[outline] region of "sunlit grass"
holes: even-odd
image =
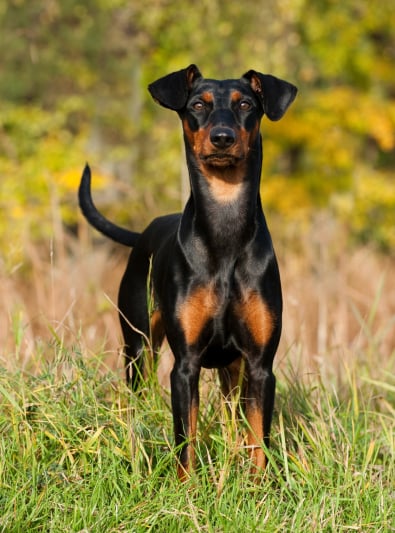
[[[248,456],[243,446],[245,423],[220,397],[216,381],[208,377],[200,411],[197,471],[188,482],[180,485],[175,474],[175,455],[168,393],[161,389],[155,376],[151,376],[141,396],[132,395],[119,377],[103,367],[103,357],[87,357],[78,346],[65,347],[55,335],[50,347],[55,357],[47,363],[42,352],[40,371],[33,373],[2,369],[0,376],[0,526],[2,531],[213,531],[362,531],[383,532],[392,530],[393,520],[395,466],[394,417],[395,381],[388,368],[383,368],[380,379],[371,382],[345,367],[341,386],[336,390],[315,376],[301,381],[292,368],[278,375],[278,390],[268,468],[260,483],[253,483],[248,476]]]
[[[126,258],[103,246],[92,247],[89,239],[78,240],[59,234],[48,248],[26,243],[26,263],[8,271],[1,265],[2,298],[0,305],[0,532],[50,531],[132,532],[155,531],[163,532],[206,531],[215,533],[244,531],[283,532],[394,531],[395,413],[393,270],[391,261],[364,250],[333,252],[322,261],[322,251],[314,255],[310,241],[300,253],[280,249],[285,306],[283,338],[275,360],[277,392],[268,469],[258,484],[248,478],[249,460],[245,444],[246,422],[234,406],[222,400],[214,373],[203,373],[197,447],[197,471],[187,483],[179,484],[175,471],[175,454],[169,392],[161,386],[168,381],[168,362],[149,378],[141,395],[133,395],[124,384],[120,332],[116,310],[116,291]],[[329,237],[319,246],[336,249]]]

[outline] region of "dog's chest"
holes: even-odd
[[[204,338],[207,343],[213,342],[225,346],[234,340],[239,344],[245,344],[246,340],[260,346],[266,344],[272,333],[274,325],[274,318],[267,303],[260,293],[241,281],[235,272],[234,274],[215,278],[206,283],[196,284],[181,301],[177,307],[177,314],[188,345],[194,345]]]

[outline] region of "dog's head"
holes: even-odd
[[[200,164],[218,169],[234,168],[246,160],[259,135],[260,122],[263,115],[267,115],[270,120],[279,120],[284,114],[296,95],[297,90],[295,86],[283,80],[251,70],[238,79],[217,80],[204,78],[195,64],[163,77],[149,85],[149,90],[154,99],[163,106],[177,112],[182,120],[186,141]]]
[[[250,70],[241,77],[239,81],[243,83],[247,82],[252,92],[255,96],[262,107],[262,111],[267,115],[269,119],[275,121],[281,118],[295,98],[297,93],[297,88],[292,84],[286,81],[267,74],[263,74],[254,70]],[[148,88],[153,98],[161,105],[172,110],[182,113],[190,99],[199,85],[204,79],[197,66],[193,64],[186,68],[167,75],[151,83]],[[224,82],[218,80],[207,80],[214,84],[220,84]],[[238,81],[236,80],[223,80],[226,81]]]

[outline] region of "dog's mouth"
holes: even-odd
[[[213,153],[213,154],[201,156],[201,160],[206,164],[215,167],[226,167],[235,166],[243,159],[228,153]]]

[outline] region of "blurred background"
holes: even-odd
[[[284,285],[284,331],[276,365],[289,365],[301,374],[316,372],[331,379],[342,373],[344,362],[360,367],[395,363],[395,11],[393,2],[310,0],[245,1],[205,0],[190,5],[178,0],[34,0],[9,0],[0,4],[0,277],[0,364],[31,370],[52,355],[53,344],[74,346],[88,355],[99,355],[111,368],[121,369],[121,339],[116,310],[116,296],[128,251],[105,240],[87,226],[78,212],[77,189],[85,161],[92,165],[94,197],[99,208],[113,220],[139,232],[154,216],[180,210],[185,200],[185,170],[181,130],[177,115],[154,104],[146,89],[148,82],[195,62],[206,77],[237,78],[251,68],[286,79],[299,87],[298,97],[281,122],[263,121],[264,157],[261,193],[264,207],[277,251]]]

